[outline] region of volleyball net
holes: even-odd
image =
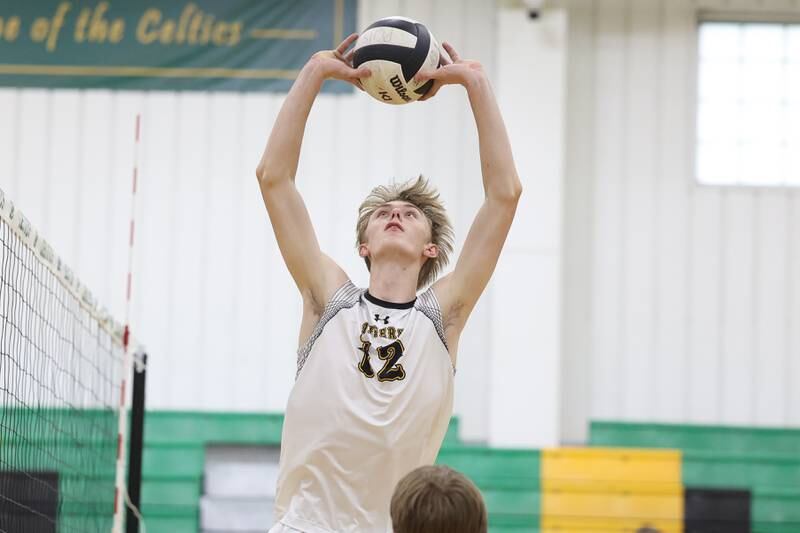
[[[98,307],[90,293],[0,190],[0,533],[89,532],[112,532],[116,507],[122,504],[119,470],[125,444],[125,379],[131,371],[123,340],[124,329]]]

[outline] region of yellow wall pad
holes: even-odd
[[[683,520],[648,520],[626,519],[570,519],[542,517],[540,533],[636,533],[640,528],[649,527],[663,533],[683,533]]]
[[[610,482],[616,484],[630,482],[637,491],[646,490],[647,485],[660,492],[659,485],[681,485],[681,452],[677,450],[649,450],[614,448],[561,448],[541,451],[541,477],[543,482],[556,481],[591,482]]]
[[[681,531],[683,526],[684,499],[681,478],[681,453],[675,450],[651,450],[604,448],[563,448],[541,451],[541,506],[543,531],[546,523],[554,531],[589,533],[593,531],[634,531],[648,523],[663,531]]]
[[[543,491],[577,493],[636,494],[672,496],[681,496],[683,489],[683,485],[671,482],[627,481],[600,480],[552,479],[541,479],[540,484]]]
[[[684,503],[682,490],[676,490],[674,494],[642,494],[638,493],[598,492],[594,493],[554,491],[545,489],[542,493],[541,513],[543,518],[617,520],[634,519],[641,522],[657,520],[682,520]]]

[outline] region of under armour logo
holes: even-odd
[[[388,324],[389,322],[389,318],[388,314],[385,318],[381,318],[379,314],[375,314],[374,316],[375,318],[373,319],[377,322],[378,321],[383,321],[384,324]]]

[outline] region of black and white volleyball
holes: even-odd
[[[430,88],[433,81],[414,83],[412,78],[421,69],[434,69],[439,66],[440,54],[440,46],[426,26],[414,20],[398,16],[379,19],[362,32],[354,46],[353,66],[357,68],[363,65],[368,67],[372,72],[371,77],[360,79],[365,91],[376,99],[389,104],[405,104],[420,99]]]

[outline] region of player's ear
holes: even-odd
[[[438,246],[432,243],[428,243],[425,247],[423,251],[423,256],[430,258],[434,258],[438,256],[439,251]]]
[[[361,258],[365,258],[369,256],[369,251],[367,246],[365,243],[361,243],[358,247],[358,251],[359,255]]]

